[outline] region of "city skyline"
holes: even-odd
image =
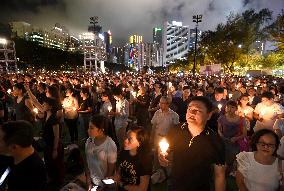
[[[265,0],[238,0],[227,2],[220,0],[204,0],[197,2],[191,0],[187,1],[183,0],[157,0],[153,1],[147,0],[142,1],[136,0],[131,1],[123,0],[118,1],[110,0],[45,0],[34,0],[26,1],[12,0],[1,2],[0,11],[1,11],[0,22],[21,21],[25,21],[34,25],[48,28],[54,26],[55,23],[59,23],[65,26],[69,29],[71,34],[78,36],[81,33],[86,31],[89,24],[89,18],[92,16],[100,16],[99,24],[103,26],[103,31],[111,30],[113,34],[114,45],[120,45],[128,41],[129,35],[138,33],[142,35],[146,42],[152,42],[152,31],[153,27],[162,27],[164,21],[171,20],[181,21],[192,29],[196,25],[192,21],[193,14],[203,14],[203,21],[200,25],[200,30],[213,30],[216,24],[225,21],[230,12],[238,13],[250,8],[257,10],[264,8],[268,8],[274,12],[274,16],[278,14],[284,6],[284,1],[280,0],[273,0],[269,2]]]

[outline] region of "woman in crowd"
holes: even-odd
[[[146,93],[146,91],[144,87],[143,86],[139,86],[139,91],[138,89],[137,97],[134,97],[135,109],[135,115],[137,119],[137,125],[142,126],[146,128],[149,124],[149,115],[148,111],[149,103],[149,97]]]
[[[92,108],[92,103],[90,97],[88,88],[82,88],[80,93],[81,99],[82,97],[82,102],[78,110],[79,116],[81,118],[81,122],[84,124],[80,125],[83,127],[87,137],[87,133],[89,124],[89,120],[91,116]]]
[[[73,96],[73,89],[69,88],[66,91],[66,97],[63,102],[64,114],[64,120],[69,130],[71,141],[73,143],[76,141],[78,141],[78,131],[77,127],[78,115],[77,109],[79,108],[77,98]]]
[[[45,119],[43,129],[43,134],[42,136],[46,146],[45,145],[44,152],[44,159],[48,174],[49,182],[49,184],[53,187],[58,189],[63,184],[64,176],[64,149],[60,139],[60,135],[61,131],[58,119],[56,115],[57,102],[55,99],[47,97],[43,102],[43,108],[45,112]]]
[[[238,187],[240,191],[248,191],[252,190],[261,191],[275,191],[284,189],[283,184],[281,186],[280,182],[283,182],[283,177],[282,173],[283,171],[283,167],[282,160],[278,159],[276,154],[279,144],[279,139],[277,135],[272,131],[267,129],[263,129],[256,132],[252,137],[252,152],[243,152],[238,154],[237,159],[238,167],[236,175],[236,180]]]
[[[152,172],[152,160],[151,153],[148,136],[146,131],[141,127],[132,127],[127,133],[127,137],[124,142],[124,150],[119,154],[118,163],[118,169],[114,178],[119,184],[119,190],[126,191],[124,190],[131,191],[145,191],[149,190],[149,184],[150,176]]]
[[[105,116],[99,115],[91,117],[88,130],[89,137],[86,142],[85,146],[86,158],[87,162],[86,171],[86,177],[87,183],[89,190],[95,185],[102,186],[101,180],[107,177],[114,176],[115,165],[117,157],[117,148],[114,142],[107,134],[109,121]]]
[[[247,130],[249,135],[252,135],[253,131],[253,128],[255,124],[255,120],[253,118],[253,113],[254,109],[249,105],[249,95],[247,94],[242,94],[239,99],[238,106],[238,114],[240,117],[244,117],[249,125]]]
[[[16,120],[26,120],[32,123],[34,122],[34,116],[35,118],[33,111],[33,106],[31,101],[27,95],[25,95],[26,91],[26,89],[23,83],[18,83],[14,85],[14,88],[13,93],[16,98],[15,105],[16,116]]]
[[[223,139],[225,143],[226,155],[226,162],[228,165],[228,173],[230,173],[232,169],[231,170],[236,154],[240,153],[240,148],[239,141],[246,137],[246,127],[247,125],[245,120],[243,117],[239,117],[236,113],[237,109],[237,103],[234,101],[228,101],[226,105],[225,112],[225,114],[220,116],[218,120],[218,132],[219,134]]]

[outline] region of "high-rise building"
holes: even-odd
[[[16,57],[15,44],[13,41],[2,38],[0,38],[0,73],[3,72],[7,73],[12,72],[16,72],[17,70],[17,61]]]
[[[157,67],[162,66],[162,54],[163,54],[161,46],[157,43],[145,43],[144,48],[144,65],[146,66],[153,67]]]
[[[144,50],[143,37],[138,35],[131,35],[129,39],[130,46],[129,57],[129,67],[134,68],[137,70],[141,70],[142,66],[143,68],[144,58]]]
[[[187,53],[188,55],[189,41],[189,26],[183,26],[181,22],[172,21],[172,23],[166,22],[165,21],[164,28],[163,38],[164,40],[163,45],[164,53],[163,57],[163,62],[164,66],[168,64],[172,63],[177,59],[186,59]]]
[[[89,33],[84,33],[81,35],[79,35],[79,39],[82,41],[82,45],[81,47],[84,54],[84,69],[86,70],[88,70],[92,71],[94,67],[96,72],[97,70],[98,72],[98,63],[99,61],[101,65],[106,59],[106,49],[104,39],[104,35],[102,34],[96,34],[88,32]]]
[[[189,50],[193,50],[195,49],[196,33],[196,29],[190,29],[189,42]],[[197,42],[200,42],[202,33],[198,28],[197,31]]]
[[[36,42],[40,45],[44,47],[50,48],[54,48],[63,50],[67,50],[68,48],[67,43],[68,45],[69,37],[70,39],[69,33],[65,26],[61,26],[60,24],[56,23],[54,27],[51,30],[38,27],[31,25],[25,22],[12,22],[8,24],[10,24],[12,32],[12,36],[22,38]]]
[[[153,27],[153,43],[158,43],[156,44],[162,45],[163,35],[163,33],[162,28],[155,27],[154,29]]]

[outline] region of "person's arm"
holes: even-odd
[[[107,168],[108,166],[107,170],[106,177],[109,177],[114,175],[115,169],[115,163],[107,163]]]
[[[242,174],[237,169],[236,174],[236,183],[240,191],[248,191],[248,190],[244,182],[244,178]]]
[[[219,136],[223,138],[224,137],[222,131],[222,126],[220,122],[218,120],[218,134],[221,135]]]
[[[28,110],[33,111],[33,107],[34,108],[32,103],[30,99],[25,99],[25,105],[30,109]]]
[[[33,94],[30,89],[28,85],[25,84],[25,87],[29,97],[33,105],[35,105],[36,109],[37,107],[39,111],[44,112],[44,108],[43,107],[39,102],[35,96]]]
[[[123,186],[124,189],[128,191],[147,191],[149,183],[150,177],[149,175],[144,175],[146,176],[140,176],[140,184],[138,185],[127,185]]]
[[[77,111],[80,113],[90,113],[91,111],[91,107],[88,107],[87,110],[82,111],[82,110]]]
[[[214,175],[215,191],[224,191],[226,190],[226,186],[225,171],[225,166],[223,165],[214,165]]]
[[[53,147],[53,155],[52,153],[53,159],[57,158],[58,154],[57,149],[58,149],[59,137],[59,125],[57,124],[55,125],[53,125],[54,140]]]

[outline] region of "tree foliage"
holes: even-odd
[[[225,72],[233,72],[235,63],[241,59],[242,59],[244,53],[248,56],[252,48],[252,46],[257,40],[266,38],[266,34],[264,32],[264,25],[268,23],[271,19],[272,12],[267,9],[263,9],[256,13],[253,9],[245,11],[241,14],[230,14],[226,23],[222,25],[222,23],[217,26],[215,31],[207,31],[203,33],[201,43],[200,43],[202,50],[205,55],[205,64],[213,64],[211,63],[220,64],[223,66]]]

